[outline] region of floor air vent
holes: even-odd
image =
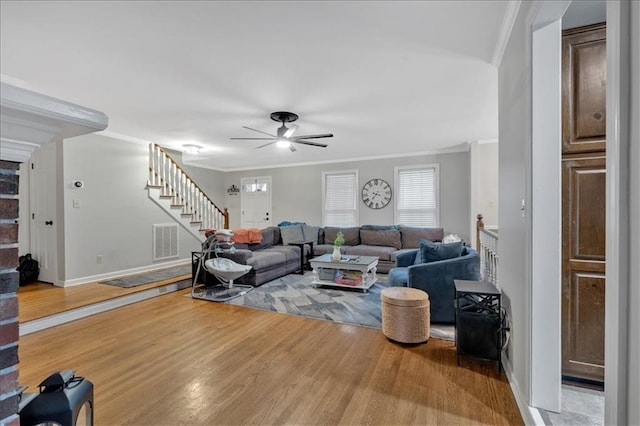
[[[153,224],[153,261],[175,258],[178,257],[178,224],[172,223],[174,224]]]

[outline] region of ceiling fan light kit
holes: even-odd
[[[298,127],[294,124],[287,127],[285,123],[292,123],[300,117],[294,113],[286,111],[277,111],[270,114],[270,118],[274,121],[282,123],[275,135],[256,129],[245,126],[243,128],[268,136],[270,137],[236,138],[229,138],[232,140],[259,140],[270,141],[255,148],[257,149],[262,148],[276,143],[277,147],[288,148],[291,152],[295,152],[296,148],[292,144],[299,144],[325,148],[329,145],[311,141],[307,139],[333,138],[333,134],[315,134],[309,135],[293,136]]]

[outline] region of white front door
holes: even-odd
[[[38,280],[51,283],[57,284],[57,235],[58,223],[56,213],[56,143],[48,143],[33,152],[31,159],[30,180],[30,189],[29,193],[30,201],[30,248],[32,257],[38,261],[40,270]]]
[[[265,177],[241,178],[241,228],[257,228],[262,229],[271,226],[271,176]]]

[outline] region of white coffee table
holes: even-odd
[[[341,260],[333,260],[331,254],[325,254],[310,260],[314,276],[312,283],[317,286],[329,286],[356,289],[360,289],[366,292],[377,280],[376,271],[379,258],[375,256],[342,255]]]

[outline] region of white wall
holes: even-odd
[[[500,283],[503,293],[503,301],[511,321],[511,339],[507,348],[503,362],[516,396],[528,403],[530,386],[528,372],[530,362],[529,351],[530,275],[529,266],[530,248],[527,217],[529,210],[528,178],[529,163],[528,152],[531,142],[531,117],[530,32],[527,26],[527,16],[535,2],[523,2],[520,8],[499,68],[499,211],[500,224],[499,269]],[[523,217],[520,204],[523,199],[527,202]]]
[[[497,228],[499,223],[498,219],[499,175],[499,146],[497,141],[471,141],[470,146],[470,210],[471,214],[469,219],[470,237],[470,243],[472,247],[477,247],[476,237],[477,215],[482,214],[485,227],[490,228]]]
[[[532,35],[532,133],[531,156],[531,207],[530,212],[531,234],[531,362],[530,369],[531,391],[530,405],[557,412],[561,411],[561,308],[562,280],[561,276],[562,214],[561,202],[562,198],[561,151],[562,142],[561,117],[561,60],[562,56],[561,39],[561,19],[536,29]]]
[[[226,188],[234,184],[240,188],[240,178],[254,176],[272,176],[273,191],[272,195],[273,223],[275,225],[282,221],[300,221],[320,226],[322,222],[322,185],[321,172],[326,171],[349,170],[357,169],[359,174],[359,188],[371,178],[384,178],[393,188],[394,182],[394,167],[406,165],[440,163],[440,224],[447,233],[454,233],[469,242],[470,193],[469,184],[469,151],[453,153],[350,162],[230,172],[225,174]],[[381,210],[368,209],[359,198],[359,224],[394,224],[393,198],[390,204]],[[226,203],[230,212],[230,224],[231,228],[240,226],[240,195],[226,197]]]
[[[640,116],[640,2],[633,2],[630,6],[631,10],[630,17],[631,26],[630,47],[631,52],[630,56],[631,68],[630,72],[631,84],[630,97],[631,97],[629,117],[633,117],[630,121],[630,171],[629,187],[631,187],[629,205],[630,228],[629,237],[630,245],[629,258],[631,262],[629,266],[629,307],[634,307],[629,310],[628,356],[629,364],[627,373],[629,378],[627,424],[640,424],[640,370],[640,309],[640,262],[636,261],[640,258],[640,120],[636,119]]]
[[[171,218],[149,199],[145,187],[148,177],[148,147],[123,141],[100,135],[92,134],[69,139],[63,142],[64,169],[63,174],[64,246],[65,282],[72,280],[152,265],[152,224],[172,222]],[[200,242],[179,226],[179,259],[190,259],[192,251],[200,251]],[[85,188],[75,190],[71,184],[75,180],[84,180]],[[95,261],[98,255],[103,257],[101,265]],[[72,207],[75,199],[79,204],[79,208]]]
[[[497,142],[495,143],[478,143],[477,148],[477,180],[478,184],[477,205],[478,211],[473,213],[482,213],[484,218],[483,220],[486,227],[497,227],[499,222],[499,209],[498,205],[499,181],[499,146]]]
[[[606,6],[607,22],[607,188],[606,231],[607,235],[606,302],[605,326],[607,331],[605,337],[605,424],[640,425],[640,370],[638,364],[640,357],[640,322],[638,312],[640,301],[640,269],[638,265],[640,257],[640,178],[637,170],[640,165],[640,130],[638,124],[640,113],[640,8],[639,2],[609,1]]]

